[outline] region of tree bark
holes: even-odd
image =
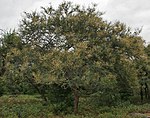
[[[30,82],[30,83],[37,91],[41,96],[44,101],[47,102],[47,99],[43,92],[41,92],[41,91],[35,83],[33,79],[27,77],[29,82]],[[34,77],[33,76],[33,78],[34,78]]]
[[[76,86],[73,87],[74,100],[74,114],[78,114],[78,108],[79,100],[79,96],[78,91]]]
[[[140,90],[141,102],[142,104],[143,100],[143,85],[141,85]]]
[[[0,70],[0,76],[3,76],[6,70],[5,68],[5,62],[4,59],[2,60],[2,66]],[[4,58],[4,57],[3,57]]]
[[[145,98],[148,99],[150,97],[148,96],[149,90],[148,85],[149,84],[145,83],[145,89],[144,87],[145,93]]]

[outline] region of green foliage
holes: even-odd
[[[119,91],[117,87],[117,81],[115,79],[111,78],[102,78],[100,81],[99,87],[100,85],[100,87],[98,91],[90,96],[90,99],[92,99],[88,102],[92,103],[90,104],[97,108],[98,108],[102,106],[113,106],[119,104],[120,104],[121,101]]]
[[[46,103],[50,102],[53,106],[53,112],[57,113],[72,110],[73,101],[74,99],[74,112],[78,113],[78,105],[81,98],[87,96],[91,99],[93,99],[91,103],[99,105],[114,105],[118,103],[122,100],[127,101],[132,97],[137,96],[137,95],[141,87],[141,98],[143,94],[142,92],[144,87],[149,85],[149,56],[149,46],[144,47],[142,38],[139,35],[139,31],[132,32],[131,29],[124,24],[119,22],[112,23],[105,21],[102,17],[103,13],[97,11],[95,5],[87,8],[78,5],[74,5],[70,2],[65,2],[61,4],[55,9],[51,5],[46,8],[42,8],[41,12],[24,13],[25,14],[19,27],[19,32],[14,31],[3,35],[0,39],[0,83],[2,85],[0,92],[12,94],[29,93],[39,93]],[[107,113],[107,116],[113,117],[116,115]],[[145,95],[148,95],[148,87],[147,86]]]
[[[24,117],[22,118],[31,117],[48,117],[49,108],[45,106],[42,106],[41,101],[42,100],[35,97],[37,96],[28,96],[22,95],[24,96],[4,96],[0,98],[0,117],[6,117],[13,118]]]
[[[91,110],[82,109],[82,111],[77,115],[69,114],[65,115],[65,114],[58,115],[54,115],[51,110],[52,106],[44,106],[41,104],[41,100],[43,99],[39,99],[39,96],[19,95],[21,96],[4,96],[0,97],[0,117],[12,118],[16,118],[20,117],[25,118],[27,117],[36,118],[34,117],[39,118],[43,117],[46,118],[62,118],[60,117],[69,118],[90,118],[94,117],[99,118],[104,118],[108,117],[117,118],[123,117],[128,118],[140,118],[144,116],[147,116],[149,112],[150,105],[148,104],[141,105],[123,104],[119,106],[115,107],[108,107],[102,106],[104,107],[99,107],[99,109],[89,109]],[[85,106],[84,106],[84,107],[88,108]]]
[[[133,64],[129,62],[119,62],[115,65],[115,69],[117,72],[116,71],[117,75],[117,82],[119,89],[119,90],[121,97],[122,100],[129,100],[130,96],[131,96],[135,95],[133,94],[137,92],[136,89],[138,89],[139,84],[138,83],[138,79],[136,70]]]
[[[52,106],[52,111],[54,114],[58,114],[62,113],[66,114],[67,113],[71,113],[73,110],[73,98],[71,94],[71,89],[69,88],[62,87],[61,85],[55,84],[51,84],[53,85],[48,85],[47,92],[46,92],[48,100],[53,107]]]

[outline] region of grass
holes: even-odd
[[[50,105],[43,106],[42,104],[42,100],[38,95],[36,96],[25,95],[13,96],[7,96],[9,95],[0,97],[0,118],[19,118],[17,117],[24,118],[143,118],[149,115],[150,115],[150,104],[138,105],[126,104],[122,104],[116,107],[106,107],[108,106],[96,108],[92,108],[89,106],[84,106],[80,105],[79,114],[80,115],[76,115],[70,114],[66,115],[60,114],[62,115],[55,115],[51,112],[52,110],[52,106]]]
[[[18,118],[18,116],[21,116],[21,118],[28,118],[26,117],[33,118],[47,118],[49,114],[49,108],[51,107],[47,106],[43,106],[42,104],[42,100],[36,96],[22,95],[18,96],[2,96],[0,99],[0,117],[13,118]]]

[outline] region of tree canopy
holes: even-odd
[[[1,39],[0,50],[1,59],[0,66],[1,66],[0,73],[0,77],[11,80],[13,80],[12,83],[18,79],[30,83],[42,96],[46,100],[48,99],[42,90],[41,85],[45,86],[56,85],[63,89],[70,89],[71,91],[70,95],[74,97],[74,112],[78,113],[78,104],[81,96],[98,96],[107,102],[114,102],[116,98],[123,100],[129,100],[131,96],[137,95],[140,90],[141,80],[145,75],[149,80],[149,58],[150,46],[145,47],[142,37],[139,35],[140,31],[131,31],[131,28],[124,24],[118,21],[114,23],[106,21],[102,18],[103,13],[96,10],[96,5],[85,8],[78,5],[74,5],[70,2],[64,2],[56,9],[51,6],[44,8],[42,8],[40,12],[36,12],[26,13],[26,11],[19,27],[19,31],[16,33],[5,34]]]

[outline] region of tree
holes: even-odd
[[[145,50],[146,56],[144,60],[141,60],[141,63],[139,67],[140,67],[139,70],[139,74],[140,78],[141,82],[140,80],[141,86],[141,100],[143,100],[143,96],[145,95],[145,98],[148,99],[150,98],[149,87],[149,83],[150,73],[149,75],[150,71],[150,58],[149,58],[150,56],[149,51],[150,53],[150,48],[149,44],[146,48],[145,46]]]
[[[86,8],[82,8],[77,5],[73,5],[69,2],[63,2],[56,10],[51,6],[42,9],[40,13],[35,12],[29,13],[25,13],[25,16],[20,26],[19,32],[20,36],[27,46],[29,46],[29,51],[27,52],[28,58],[25,64],[25,66],[27,62],[26,70],[29,70],[29,67],[34,68],[27,75],[31,74],[31,76],[34,76],[34,81],[46,83],[55,83],[61,86],[68,87],[71,89],[74,96],[74,113],[78,113],[78,108],[79,98],[82,94],[86,95],[90,95],[99,91],[100,80],[103,78],[114,79],[117,81],[118,88],[123,99],[126,96],[133,95],[135,89],[138,85],[138,81],[137,72],[135,66],[134,61],[143,58],[144,53],[143,39],[139,36],[138,31],[134,33],[124,24],[119,22],[111,23],[103,20],[101,16],[103,13],[96,11],[95,5],[91,7]]]
[[[4,35],[3,33],[1,37],[0,54],[0,69],[1,67],[0,72],[1,82],[2,82],[4,87],[4,84],[8,91],[9,87],[11,91],[11,89],[12,89],[13,92],[15,90],[13,89],[12,88],[15,86],[12,86],[12,82],[14,81],[12,76],[11,75],[10,70],[11,72],[11,68],[8,68],[9,63],[13,63],[16,66],[18,66],[19,62],[19,58],[16,58],[15,56],[15,60],[12,59],[8,61],[8,59],[10,55],[14,55],[16,49],[20,50],[22,47],[21,39],[20,38],[15,31],[10,32],[12,31],[8,32],[5,33],[4,31]]]
[[[0,79],[1,77],[0,83],[3,85],[0,87],[3,87],[3,92],[9,94],[15,94],[28,93],[30,94],[34,92],[32,91],[35,91],[30,85],[27,81],[23,75],[21,70],[22,70],[24,62],[23,56],[24,58],[24,53],[25,49],[26,49],[23,41],[20,37],[16,31],[5,32],[1,37],[1,45],[0,49],[1,49],[0,53],[2,54],[0,55],[1,61],[0,59],[1,63],[0,62],[1,69],[0,74],[1,72]]]

